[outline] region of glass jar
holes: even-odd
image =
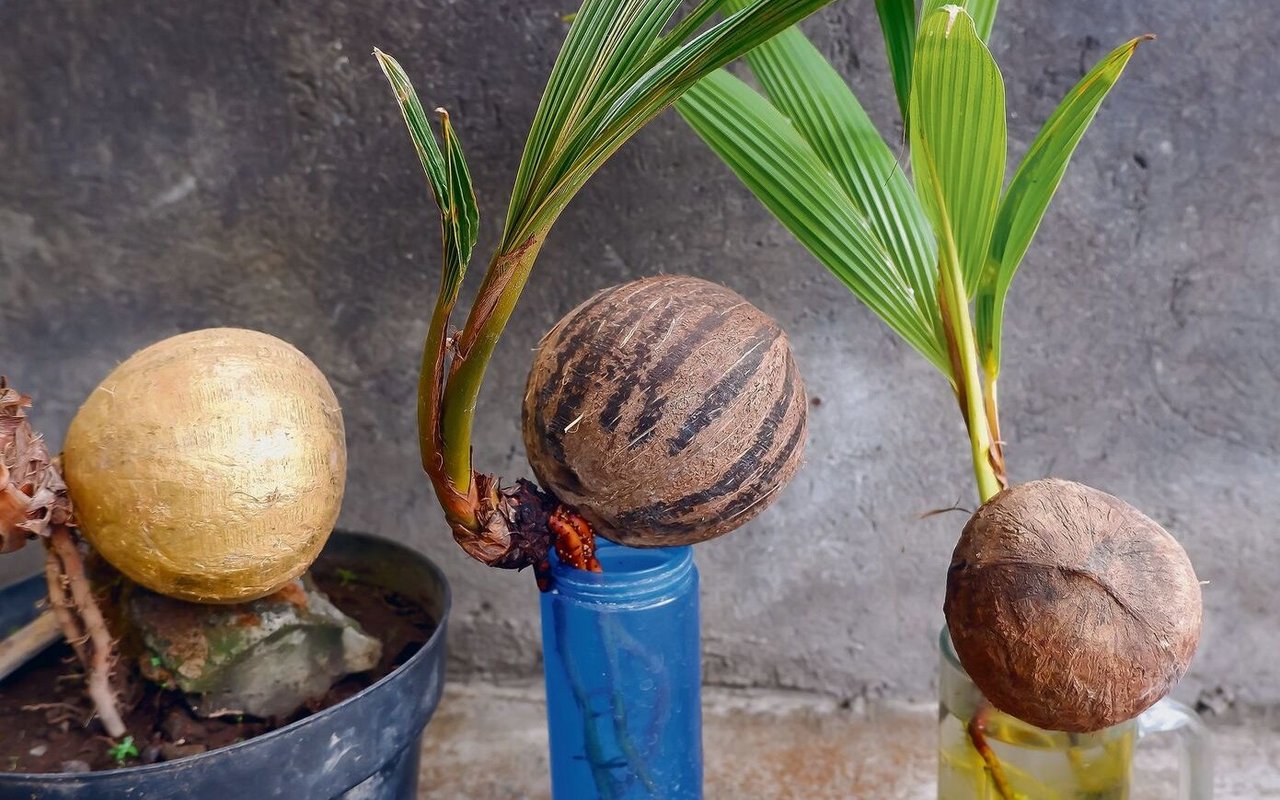
[[[702,796],[702,776],[698,575],[690,547],[647,549],[629,548],[601,541],[597,554],[603,573],[589,573],[552,561],[553,589],[540,596],[553,797],[557,800],[638,800],[642,798],[697,800]]]
[[[981,713],[981,731],[1016,800],[1129,800],[1135,745],[1151,734],[1172,733],[1178,738],[1179,790],[1168,800],[1209,800],[1212,796],[1211,758],[1207,731],[1197,714],[1185,706],[1166,697],[1135,719],[1094,733],[1078,734],[1041,730],[993,708],[962,669],[945,627],[941,634],[940,723],[938,794],[939,800],[1004,800],[998,789],[990,766],[976,748],[969,725]]]

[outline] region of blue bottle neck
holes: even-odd
[[[654,548],[633,548],[598,539],[597,557],[602,567],[603,573],[586,572],[561,563],[552,553],[552,573],[556,594],[588,601],[626,604],[650,602],[677,595],[692,583],[695,571],[692,547]]]

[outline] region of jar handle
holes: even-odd
[[[1178,739],[1182,752],[1179,760],[1180,774],[1180,790],[1178,797],[1184,800],[1211,800],[1213,792],[1212,779],[1212,753],[1209,731],[1198,714],[1186,705],[1166,697],[1140,715],[1137,720],[1137,732],[1139,740],[1158,734],[1173,734]]]

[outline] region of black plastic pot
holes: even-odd
[[[320,559],[358,572],[372,582],[420,602],[439,624],[427,643],[402,666],[362,692],[323,711],[259,737],[221,749],[170,762],[94,773],[25,774],[0,772],[0,800],[241,800],[412,800],[416,796],[421,734],[440,699],[444,676],[446,625],[450,604],[450,589],[440,569],[424,556],[392,542],[360,534],[334,532]],[[43,595],[43,577],[36,577],[0,591],[0,631],[25,623],[35,615],[33,601]]]

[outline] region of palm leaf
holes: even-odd
[[[635,69],[578,124],[573,139],[548,165],[548,172],[557,179],[546,184],[552,187],[526,206],[504,243],[510,246],[549,227],[594,172],[628,139],[705,75],[738,58],[832,0],[755,0],[750,6],[682,43],[660,39],[641,63],[649,68],[637,76]]]
[[[905,275],[921,314],[932,321],[938,317],[936,293],[937,269],[932,231],[895,156],[843,79],[798,28],[792,27],[749,53],[747,59],[772,103],[795,126],[828,168]],[[746,5],[744,0],[730,0],[729,7]]]
[[[932,321],[924,316],[914,301],[909,283],[858,208],[812,146],[777,108],[733,75],[719,69],[690,89],[678,103],[678,110],[694,130],[804,246],[876,314],[945,373],[950,369]]]
[[[1118,47],[1105,57],[1071,89],[1041,129],[1015,173],[1000,205],[991,241],[989,260],[982,276],[975,302],[977,336],[985,367],[992,374],[998,371],[1003,308],[1010,284],[1035,234],[1079,142],[1105,99],[1120,77],[1139,44],[1154,37],[1143,35]]]
[[[551,72],[528,137],[517,175],[508,212],[504,242],[529,206],[555,177],[550,170],[584,113],[611,88],[630,63],[649,50],[678,6],[680,0],[586,0],[574,17],[564,45]]]
[[[916,15],[915,0],[876,0],[876,7],[884,38],[887,58],[889,63],[901,115],[905,122],[908,112],[909,92],[916,32]]]
[[[925,19],[935,12],[949,5],[964,8],[973,21],[976,31],[984,42],[989,40],[994,23],[999,0],[924,0],[920,19]]]
[[[428,117],[416,93],[398,62],[387,54],[375,49],[375,56],[394,91],[416,151],[441,214],[442,238],[445,255],[440,296],[451,307],[456,296],[477,239],[478,223],[478,207],[470,174],[457,137],[444,110],[438,108],[445,145],[443,153],[432,131]]]
[[[956,244],[967,297],[975,293],[987,257],[1005,172],[1006,136],[1004,87],[998,68],[965,10],[950,4],[923,18],[916,48],[910,99],[910,142],[918,195],[940,239],[943,221],[934,191],[921,183],[930,167],[922,162],[924,151],[931,152],[941,192],[949,213],[950,233]]]

